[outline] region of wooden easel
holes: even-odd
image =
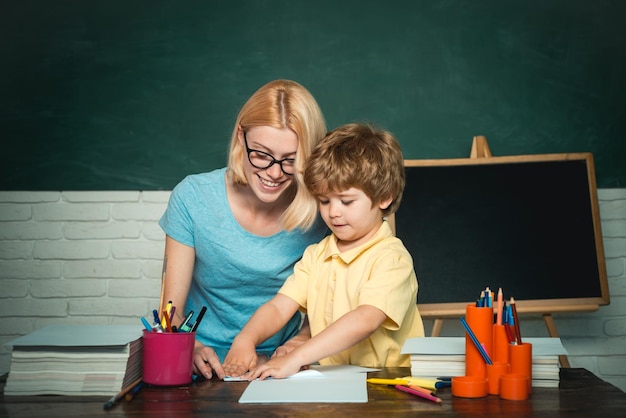
[[[485,136],[474,136],[470,154],[470,158],[487,158],[492,157],[492,155]],[[543,313],[542,316],[550,337],[558,338],[559,334],[555,323],[551,313]],[[435,318],[434,321],[431,336],[436,337],[440,335],[441,330],[443,323],[443,318]],[[570,364],[566,355],[559,355],[559,361],[562,368],[570,368]]]

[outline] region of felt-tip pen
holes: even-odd
[[[146,330],[150,332],[153,331],[153,330],[151,326],[147,320],[143,317],[141,317],[141,320]]]
[[[203,306],[193,327],[191,331],[191,332],[195,332],[199,326],[201,321],[202,321],[204,315],[205,315],[207,308],[206,306]]]
[[[192,317],[193,317],[194,312],[195,311],[191,310],[190,311],[184,319],[182,323],[180,324],[178,328],[183,331],[187,332],[189,331],[183,328],[187,327],[188,329],[188,324]]]

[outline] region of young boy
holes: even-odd
[[[304,183],[318,199],[321,216],[333,234],[308,247],[277,295],[258,309],[235,339],[225,360],[224,369],[227,375],[238,376],[248,371],[248,380],[286,377],[317,361],[321,364],[351,364],[372,367],[410,367],[409,356],[399,354],[406,338],[424,336],[423,323],[416,306],[417,282],[411,256],[400,240],[394,236],[385,218],[394,212],[399,206],[405,182],[403,156],[397,140],[389,133],[364,124],[348,124],[333,130],[316,147],[305,168]],[[259,365],[255,347],[279,330],[299,309],[307,313],[312,337],[288,353]]]

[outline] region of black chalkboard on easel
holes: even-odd
[[[405,160],[407,182],[401,205],[392,221],[398,237],[402,239],[412,255],[419,283],[418,304],[424,318],[462,317],[467,303],[473,303],[485,287],[496,289],[502,287],[506,298],[514,296],[519,312],[549,315],[556,312],[592,311],[609,302],[609,298],[592,153],[548,154],[502,157],[492,157],[483,137],[476,137],[471,158],[440,160]]]

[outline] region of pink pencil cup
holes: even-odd
[[[162,386],[172,386],[189,384],[192,380],[193,362],[193,355],[195,340],[195,332],[166,332],[160,333],[143,330],[143,381],[148,384]]]

